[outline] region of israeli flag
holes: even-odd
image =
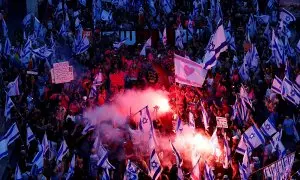
[[[32,14],[28,14],[24,17],[23,22],[24,27],[26,27],[31,24],[33,15]]]
[[[128,160],[125,173],[124,175],[124,179],[122,180],[138,180],[138,175],[139,171],[137,166],[132,162],[129,160]]]
[[[300,105],[300,87],[295,83],[293,83],[293,87],[295,94],[295,95],[294,99],[296,104]]]
[[[112,19],[112,12],[109,12],[105,10],[102,10],[101,15],[101,20],[104,21],[111,21]]]
[[[47,151],[48,151],[50,146],[49,145],[49,140],[48,142],[46,131],[45,134],[44,134],[42,142],[43,153],[44,157]]]
[[[34,33],[35,33],[37,38],[39,38],[43,40],[45,37],[47,30],[40,22],[35,16],[34,21]]]
[[[9,36],[8,35],[8,29],[5,21],[3,17],[2,21],[3,35],[5,37]]]
[[[183,123],[179,116],[178,115],[177,119],[175,132],[178,134],[182,133],[183,129]]]
[[[105,171],[102,172],[102,175],[101,180],[110,180],[109,168],[108,170],[107,168],[103,170]]]
[[[171,13],[173,6],[172,2],[170,1],[172,0],[164,0],[160,1],[162,2],[162,8],[165,14],[167,14]]]
[[[101,20],[101,12],[100,14],[102,7],[102,1],[100,0],[93,0],[93,13],[94,25],[97,20]]]
[[[261,129],[261,132],[267,137],[271,137],[275,132],[276,134],[276,128],[270,120],[269,117],[262,125],[260,129]]]
[[[32,49],[32,44],[30,39],[28,37],[27,41],[21,51],[20,55],[21,61],[23,64],[27,64],[29,61]]]
[[[59,34],[60,35],[63,37],[67,37],[68,33],[67,29],[66,28],[65,24],[62,24],[60,29]]]
[[[8,90],[7,95],[10,96],[16,96],[20,95],[19,86],[19,75],[14,81],[9,83],[7,86]]]
[[[276,0],[268,0],[267,6],[269,9],[273,9],[275,6]]]
[[[272,34],[271,47],[272,52],[272,56],[276,61],[277,66],[279,67],[280,64],[285,64],[286,59],[285,48],[285,47],[282,41],[276,37],[274,30],[273,29]]]
[[[149,12],[152,17],[155,17],[156,15],[156,10],[154,2],[154,0],[147,0],[146,3],[147,3],[149,8]]]
[[[10,97],[8,96],[6,96],[6,102],[5,106],[4,117],[6,117],[8,120],[11,116],[11,110],[14,106],[14,104]]]
[[[247,32],[249,33],[250,37],[254,37],[256,33],[256,22],[253,16],[254,15],[250,15],[247,25]]]
[[[243,157],[242,166],[244,171],[245,171],[247,175],[248,177],[251,173],[250,162],[250,158],[252,153],[250,148],[248,147],[245,152]]]
[[[272,36],[271,38],[272,34],[271,36],[271,31],[269,25],[269,23],[268,23],[264,31],[263,35],[270,43]]]
[[[282,80],[280,79],[275,75],[275,79],[274,77],[273,82],[271,88],[272,91],[278,94],[281,94],[282,84]]]
[[[19,136],[20,138],[20,133],[18,127],[16,123],[14,123],[8,130],[4,136],[7,140],[7,145],[9,145],[15,141]]]
[[[191,112],[189,112],[189,127],[192,127],[193,129],[197,128],[195,126],[195,122],[193,113]]]
[[[229,167],[229,165],[231,161],[231,149],[228,143],[228,141],[226,135],[224,137],[224,153],[223,151],[224,157],[223,168],[226,169],[230,168]]]
[[[248,180],[248,178],[250,175],[251,174],[247,173],[247,171],[239,162],[239,169],[241,180]]]
[[[250,146],[252,150],[260,145],[265,143],[265,140],[260,130],[254,125],[250,127],[244,132],[243,136],[245,140],[247,146],[248,144],[249,148]]]
[[[291,22],[296,21],[296,19],[294,15],[285,9],[283,7],[280,11],[280,20],[284,22],[285,24],[289,24]]]
[[[151,178],[153,179],[151,180],[157,180],[159,177],[162,171],[162,165],[161,167],[160,161],[156,152],[155,149],[153,149],[150,156],[149,169]]]
[[[279,37],[289,38],[292,36],[291,32],[284,22],[282,21],[280,21],[277,31],[279,35]]]
[[[261,15],[257,16],[259,15],[254,15],[254,17],[255,17],[257,22],[260,24],[268,24],[269,22],[270,16],[268,15]]]
[[[146,56],[146,49],[151,47],[152,43],[151,38],[151,36],[146,42],[143,47],[140,53],[141,56]]]
[[[62,161],[63,157],[69,152],[69,149],[67,145],[65,140],[62,141],[64,142],[62,142],[57,154],[57,161],[56,159],[57,163],[57,164]]]
[[[81,28],[81,24],[79,18],[77,17],[75,21],[75,30],[79,30]]]
[[[32,165],[31,174],[33,175],[37,175],[42,173],[43,171],[44,163],[43,152],[43,148],[41,147],[40,146],[39,150],[32,161]]]
[[[11,51],[11,43],[8,37],[7,37],[5,41],[4,50],[3,49],[3,54],[8,57],[9,55],[10,57]]]
[[[202,102],[201,103],[201,108],[200,106],[202,113],[202,120],[204,124],[205,130],[207,130],[208,132],[209,128],[209,120],[210,120],[208,115]]]
[[[44,59],[46,59],[53,53],[52,50],[51,50],[46,47],[46,45],[43,46],[39,48],[35,49],[32,50],[33,55],[34,55],[39,58]]]
[[[175,31],[175,46],[179,48],[179,49],[183,49],[184,48],[183,43],[183,33],[181,23],[179,26]]]
[[[213,152],[212,150],[212,155],[216,155],[217,156],[221,155],[221,152],[218,140],[217,133],[217,128],[216,128],[213,133],[210,139],[210,145],[212,146]]]
[[[215,178],[214,174],[212,170],[208,165],[206,161],[205,162],[204,174],[205,180],[214,180]]]
[[[299,53],[300,51],[300,38],[297,44],[296,48],[298,51]]]
[[[172,142],[170,140],[171,147],[174,155],[175,155],[177,167],[180,168],[182,166],[183,162],[183,161],[179,153],[176,149]]]
[[[206,49],[206,53],[203,59],[204,63],[204,69],[210,69],[216,65],[217,63],[217,58],[219,57],[220,53],[225,51],[228,47],[227,46],[228,43],[227,43],[224,29],[222,24],[220,23],[218,24],[220,24],[217,29],[215,33],[216,34],[213,34]]]
[[[27,123],[26,127],[27,131],[26,142],[28,147],[29,146],[31,141],[35,139],[35,136],[32,131],[29,125]]]
[[[75,171],[75,165],[76,155],[74,154],[71,161],[67,174],[66,180],[70,180],[73,175]]]
[[[217,2],[216,6],[216,10],[215,15],[216,13],[215,22],[218,23],[220,21],[222,21],[223,17],[222,9],[221,8],[220,1],[218,0],[217,0],[216,4]]]
[[[272,140],[271,138],[270,142],[272,146],[272,151],[273,153],[276,152],[278,158],[282,158],[285,154],[286,156],[286,150],[284,146],[281,141],[282,134],[282,130],[278,132],[272,137]]]
[[[59,2],[56,9],[54,14],[56,17],[61,14],[63,13],[63,7],[62,2]],[[64,8],[66,13],[67,12],[67,8],[68,10],[66,3],[64,3]]]
[[[188,25],[188,34],[189,38],[193,39],[192,38],[194,33],[194,29],[193,26],[194,22],[190,19],[189,18]]]
[[[78,1],[82,6],[86,7],[86,0],[78,0]]]
[[[296,105],[297,105],[297,98],[298,98],[292,82],[285,76],[282,82],[281,90],[281,94],[284,99],[286,99],[292,103]]]
[[[75,53],[76,55],[81,54],[85,52],[89,49],[90,45],[89,41],[87,37],[83,37],[85,38],[81,38],[79,41],[75,42]]]
[[[90,123],[87,123],[85,127],[82,132],[82,135],[85,135],[91,131],[95,130],[95,126]]]
[[[6,138],[4,137],[3,136],[0,140],[0,160],[5,157],[8,156],[8,143]]]
[[[99,160],[97,163],[97,166],[105,169],[115,169],[115,168],[108,160],[108,152],[102,145],[101,143],[99,146],[98,152]]]

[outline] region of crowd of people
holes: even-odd
[[[148,173],[148,164],[149,156],[139,156],[135,154],[134,143],[127,129],[124,134],[125,144],[108,142],[96,135],[97,125],[83,134],[88,124],[81,114],[88,111],[114,102],[121,95],[130,90],[144,90],[149,88],[168,92],[169,103],[172,110],[171,115],[176,114],[184,123],[188,124],[190,111],[194,116],[196,131],[208,137],[212,136],[216,128],[216,117],[226,117],[229,127],[225,129],[218,128],[216,132],[220,147],[224,146],[222,135],[226,134],[231,152],[231,164],[225,169],[223,165],[224,159],[210,155],[210,165],[215,179],[246,179],[240,174],[239,163],[243,161],[243,155],[235,152],[240,142],[243,138],[242,134],[251,126],[260,127],[268,118],[278,132],[282,131],[282,142],[287,154],[296,152],[294,166],[299,168],[299,139],[296,135],[300,128],[300,113],[299,102],[295,105],[271,89],[274,77],[284,78],[289,65],[289,78],[296,86],[300,86],[300,48],[297,44],[300,38],[298,20],[287,25],[290,34],[288,41],[294,52],[288,54],[283,64],[276,64],[271,59],[272,51],[269,47],[270,41],[264,34],[267,24],[257,24],[256,34],[247,37],[247,23],[251,14],[257,14],[257,10],[252,1],[220,1],[224,28],[231,22],[230,32],[235,38],[236,49],[229,48],[218,57],[217,65],[207,71],[207,75],[203,87],[194,87],[176,83],[174,73],[174,54],[199,62],[205,54],[207,45],[218,23],[214,19],[208,18],[212,1],[167,1],[171,3],[170,12],[163,8],[161,1],[124,1],[125,5],[118,3],[102,2],[102,8],[111,14],[111,18],[101,18],[95,21],[94,5],[95,1],[87,1],[85,5],[77,1],[63,1],[62,12],[58,12],[60,3],[53,1],[50,5],[48,1],[42,1],[41,7],[46,7],[46,12],[39,12],[39,17],[46,30],[43,37],[36,33],[35,19],[23,28],[13,33],[9,52],[7,43],[8,35],[5,22],[5,14],[1,15],[2,26],[1,31],[2,50],[0,65],[0,93],[1,125],[0,134],[2,140],[10,127],[16,123],[21,136],[8,146],[8,155],[0,159],[2,167],[2,179],[17,179],[16,167],[21,173],[23,179],[123,179],[126,174],[126,165],[129,160],[137,164],[140,169],[138,179],[152,179]],[[191,20],[193,32],[183,48],[175,46],[175,40],[168,39],[167,45],[159,39],[146,48],[146,54],[141,56],[142,44],[127,45],[115,36],[105,38],[96,30],[158,30],[162,32],[165,27],[174,31],[179,26],[188,29]],[[262,168],[281,158],[273,149],[271,143],[272,137],[265,137],[266,142],[251,151],[251,179],[263,179]],[[60,84],[53,84],[50,71],[55,62],[69,61],[74,69],[74,81]],[[243,64],[243,59],[251,44],[255,44],[259,57],[257,69],[251,70],[249,80],[244,80],[238,68]],[[93,30],[89,40],[89,48],[83,51],[71,49],[76,42],[79,31],[76,22],[79,18],[81,28]],[[270,8],[269,1],[258,1],[259,11],[271,16],[275,11],[278,15],[267,25],[276,30],[279,25],[279,5],[275,1]],[[99,154],[94,142],[100,138],[108,152],[108,160],[114,168],[109,170],[109,177],[105,177],[105,169],[99,166]],[[153,117],[154,129],[162,134],[174,135],[173,128],[167,123],[178,121],[167,116]],[[52,54],[42,58],[34,53],[26,61],[22,53],[26,43],[31,37],[32,49],[46,46]],[[237,115],[235,106],[240,104],[239,97],[241,88],[245,91],[252,107],[247,107],[247,118],[241,120]],[[43,157],[43,170],[33,172],[33,160],[41,149],[46,134],[49,146]],[[178,164],[164,164],[162,159],[163,169],[159,179],[178,179]],[[192,167],[187,163],[182,163],[183,179],[191,179]],[[67,143],[68,151],[59,162],[56,156],[63,143]],[[9,97],[9,84],[17,81],[18,92]],[[8,97],[13,103],[9,116],[5,115]],[[61,32],[67,16],[71,18],[65,34]],[[36,138],[28,144],[28,125]],[[204,160],[200,165],[200,174],[204,175]],[[133,129],[137,129],[134,124],[128,116],[128,123]],[[70,172],[73,158],[75,154],[75,168]],[[204,110],[209,120],[209,124],[204,123]],[[116,74],[118,82],[113,84],[112,78]],[[291,175],[299,170],[293,167]],[[120,42],[118,47],[113,45],[115,41]],[[96,79],[100,82],[95,85]]]

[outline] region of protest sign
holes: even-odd
[[[74,78],[73,71],[73,67],[69,65],[70,64],[66,61],[67,62],[54,63],[53,65],[53,69],[51,69],[51,72],[52,82],[56,84],[68,82],[72,81]]]
[[[228,126],[227,119],[224,117],[216,117],[217,125],[217,127],[222,128],[228,128]]]
[[[289,179],[289,177],[293,164],[295,156],[295,152],[294,152],[290,154],[269,165],[263,169],[264,173],[265,179],[271,178],[272,179]]]

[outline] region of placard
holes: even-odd
[[[224,117],[216,117],[217,125],[217,127],[222,128],[228,128],[228,126],[227,119]]]
[[[62,83],[69,82],[73,80],[74,80],[73,67],[69,65],[69,62],[65,61],[67,62],[55,63],[53,65],[53,69],[51,69],[51,72],[52,82],[56,84]]]

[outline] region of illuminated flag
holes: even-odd
[[[153,149],[150,156],[150,160],[149,165],[150,175],[152,179],[153,180],[157,180],[159,177],[162,171],[162,167],[159,160],[158,156],[155,150],[156,149]]]

